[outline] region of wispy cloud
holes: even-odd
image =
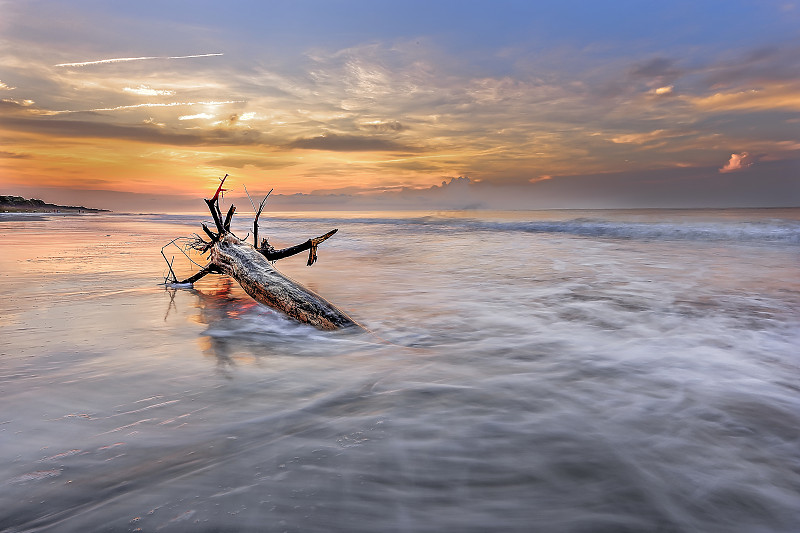
[[[146,96],[171,96],[175,94],[175,91],[171,90],[160,89],[154,89],[148,86],[141,85],[135,88],[129,87],[123,88],[123,91],[139,95]]]
[[[649,78],[675,78],[681,74],[681,69],[676,66],[676,62],[673,58],[661,57],[654,57],[652,59],[638,63],[631,69],[631,74],[638,77]]]
[[[11,87],[9,86],[5,83],[1,81],[0,82],[0,90],[11,90],[15,89],[15,87]]]
[[[118,106],[106,108],[96,108],[84,110],[63,110],[50,112],[53,114],[80,113],[85,112],[103,112],[142,108],[165,107],[190,106],[204,105],[211,106],[217,106],[245,102],[241,100],[230,100],[226,101],[211,101],[187,102],[146,103]]]
[[[612,142],[618,144],[643,144],[663,137],[664,132],[663,128],[649,132],[643,133],[637,133],[620,135],[612,138]]]
[[[213,115],[206,113],[201,113],[197,114],[189,115],[184,115],[179,117],[179,120],[186,120],[205,119],[209,119],[214,118],[214,115]]]
[[[54,67],[81,67],[93,65],[118,63],[123,62],[150,60],[165,60],[197,58],[219,56],[225,55],[222,53],[209,53],[205,54],[198,54],[182,56],[147,56],[139,57],[117,58],[113,58],[90,61],[55,64]]]
[[[383,133],[384,132],[398,132],[408,128],[402,124],[398,121],[390,121],[386,122],[380,121],[371,121],[362,124],[361,127],[365,129]]]

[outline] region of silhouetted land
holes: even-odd
[[[94,212],[108,212],[108,210],[83,207],[84,206],[64,206],[47,203],[39,199],[28,199],[18,196],[6,196],[0,195],[0,212],[28,212],[35,213],[58,212],[71,213]]]

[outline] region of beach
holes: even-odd
[[[159,250],[173,238],[198,232],[207,214],[0,215],[0,397],[0,531],[309,531],[794,532],[800,518],[800,208],[789,209],[373,212],[303,212],[262,214],[260,231],[276,246],[292,245],[338,227],[338,234],[320,246],[318,263],[306,268],[304,254],[277,262],[275,267],[343,309],[367,331],[324,332],[297,323],[253,301],[229,277],[210,275],[190,289],[164,286],[166,266]],[[233,230],[243,238],[252,226],[249,213],[236,213]],[[197,269],[172,247],[167,250],[182,274]]]

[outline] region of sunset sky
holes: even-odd
[[[139,1],[135,2],[0,0],[0,193],[42,198],[47,201],[137,211],[202,210],[199,201],[228,173],[232,198],[242,194],[244,184],[254,196],[275,188],[277,206],[328,209],[389,208],[496,208],[800,206],[800,1],[465,1]]]

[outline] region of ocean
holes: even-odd
[[[800,209],[744,209],[740,210],[674,210],[485,212],[266,213],[260,231],[275,247],[295,244],[338,227],[339,233],[319,247],[319,262],[306,268],[304,254],[276,262],[277,268],[349,313],[366,331],[323,332],[294,322],[252,300],[230,279],[212,274],[188,290],[165,287],[161,247],[174,238],[198,232],[207,215],[0,215],[0,532],[164,531],[371,532],[797,532],[800,522]],[[164,250],[180,276],[195,268],[174,245]],[[234,217],[234,232],[244,237],[253,219],[246,213]]]

